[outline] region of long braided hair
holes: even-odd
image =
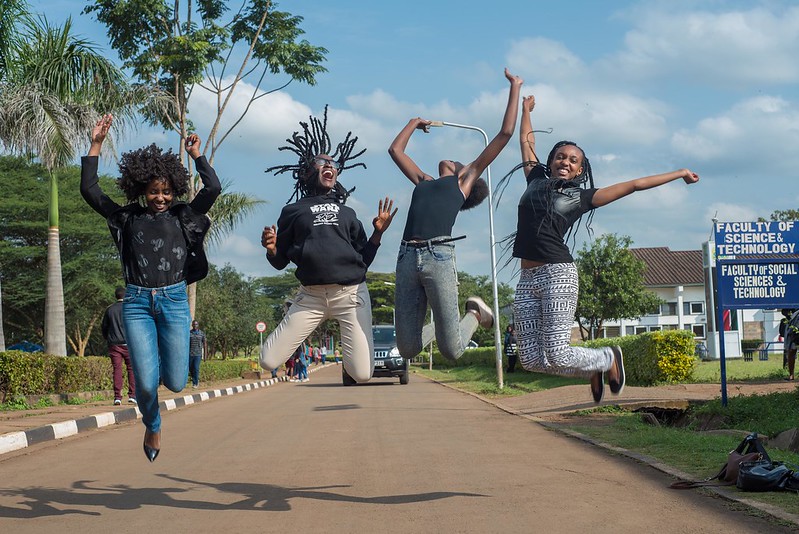
[[[308,117],[311,123],[299,122],[303,132],[294,132],[291,138],[285,140],[290,144],[278,148],[279,151],[289,150],[298,156],[298,163],[269,167],[265,172],[272,172],[277,175],[290,171],[295,182],[294,190],[287,203],[309,196],[314,196],[318,194],[319,176],[318,170],[314,164],[315,157],[320,154],[326,154],[339,164],[338,175],[340,176],[343,171],[357,167],[367,168],[364,163],[347,164],[360,156],[367,150],[365,149],[353,154],[358,137],[353,137],[352,132],[348,132],[344,140],[335,147],[335,151],[331,153],[332,145],[327,129],[328,107],[326,104],[322,120],[312,116]],[[337,181],[333,191],[339,203],[345,203],[347,198],[356,188],[348,190]]]
[[[526,161],[517,165],[499,180],[496,190],[497,197],[496,204],[497,208],[502,195],[508,184],[512,175],[518,170],[527,166],[540,167],[547,179],[549,188],[553,191],[568,187],[581,187],[586,189],[595,188],[591,164],[583,149],[573,141],[563,140],[555,144],[548,155],[546,165],[536,161]],[[571,180],[555,179],[551,178],[551,168],[552,162],[559,149],[564,146],[573,146],[580,150],[583,160],[582,165],[583,171]],[[506,258],[506,266],[512,259],[511,252],[517,232],[515,231],[499,241],[503,250],[502,256]],[[570,249],[573,251],[576,241],[576,235],[582,222],[582,216],[569,229],[563,241],[567,244],[571,241]],[[547,217],[553,216],[554,203],[551,195],[546,198]],[[592,223],[594,211],[590,210],[585,226],[590,236],[593,235]],[[543,217],[536,232],[540,231],[540,227],[545,222]],[[528,178],[535,169],[534,168],[528,174]]]

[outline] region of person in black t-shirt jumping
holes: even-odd
[[[635,179],[600,188],[594,187],[590,163],[583,150],[571,141],[561,141],[551,150],[545,166],[539,163],[535,150],[535,141],[530,115],[535,105],[534,96],[523,98],[520,132],[522,162],[528,185],[519,202],[517,228],[512,255],[521,259],[521,273],[514,297],[514,321],[518,336],[521,365],[527,370],[555,374],[590,378],[592,397],[599,403],[604,395],[604,373],[608,372],[608,381],[612,393],[621,394],[625,380],[622,353],[620,347],[594,348],[572,347],[570,343],[578,296],[578,274],[564,236],[584,213],[613,202],[634,192],[654,188],[681,178],[688,184],[697,183],[699,176],[687,169]]]
[[[455,161],[445,160],[439,163],[439,178],[435,179],[421,170],[405,151],[411,135],[418,129],[426,133],[433,122],[419,118],[411,119],[391,144],[389,153],[396,165],[415,186],[397,262],[395,294],[395,314],[400,319],[396,324],[396,339],[399,352],[406,359],[414,358],[435,337],[441,354],[452,361],[462,355],[478,324],[484,328],[491,328],[494,320],[491,310],[478,296],[467,299],[465,316],[461,319],[458,301],[457,278],[453,241],[461,238],[450,237],[458,212],[476,206],[488,195],[488,186],[480,176],[506,145],[515,130],[520,88],[524,81],[505,69],[505,76],[510,83],[509,97],[500,131],[474,161],[465,165]],[[432,308],[434,324],[424,326],[428,303]]]
[[[366,165],[359,163],[348,166],[348,162],[364,153],[352,154],[357,137],[352,138],[351,133],[333,150],[327,130],[327,107],[323,121],[311,116],[311,125],[302,122],[303,134],[295,133],[282,150],[290,150],[298,156],[297,164],[270,167],[266,172],[280,173],[291,171],[296,182],[293,197],[298,200],[283,207],[277,226],[264,227],[261,241],[270,264],[277,269],[283,269],[292,261],[296,266],[295,274],[302,285],[282,320],[261,346],[260,365],[268,371],[281,365],[324,319],[336,319],[340,323],[344,370],[356,382],[366,382],[371,378],[373,370],[373,345],[371,304],[365,280],[367,269],[374,259],[383,234],[388,228],[397,211],[388,197],[379,201],[378,214],[372,221],[374,231],[368,239],[362,225],[353,209],[345,205],[349,192],[338,181],[339,174],[347,169]]]
[[[91,132],[91,143],[88,155],[82,158],[81,194],[90,206],[105,218],[120,254],[126,288],[123,304],[123,321],[136,383],[136,397],[146,429],[143,446],[145,454],[152,463],[160,451],[161,423],[157,392],[160,382],[176,393],[186,386],[189,363],[189,332],[191,319],[186,286],[205,277],[209,268],[202,243],[211,224],[207,214],[222,189],[214,170],[200,153],[201,139],[194,133],[185,138],[185,146],[204,185],[190,203],[174,202],[189,191],[190,174],[172,151],[164,152],[154,144],[122,155],[119,166],[121,176],[117,183],[130,203],[122,207],[102,192],[98,182],[98,157],[113,120],[112,115],[104,115]]]

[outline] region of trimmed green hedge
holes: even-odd
[[[113,389],[113,371],[110,358],[104,356],[68,357],[58,356],[42,353],[29,353],[21,351],[0,352],[0,402],[5,402],[18,396],[73,393],[87,391],[104,391]],[[230,360],[224,361],[212,360],[201,363],[200,381],[215,381],[239,378],[243,372],[250,369],[250,362],[246,360]]]
[[[634,386],[650,386],[663,383],[676,383],[688,381],[692,376],[697,360],[695,356],[695,344],[692,332],[681,330],[671,330],[667,331],[652,332],[639,335],[600,339],[583,343],[588,347],[610,346],[617,345],[621,347],[624,354],[626,384]]]
[[[630,336],[607,338],[585,342],[581,346],[590,347],[619,346],[623,349],[627,384],[635,386],[650,386],[656,384],[685,382],[691,379],[697,360],[695,356],[695,344],[692,332],[680,330],[671,330]],[[433,368],[467,367],[472,365],[483,366],[494,366],[496,360],[494,346],[466,350],[461,358],[453,362],[442,357],[438,351],[433,351]],[[427,357],[424,353],[420,355],[425,361]],[[504,365],[508,364],[503,356]]]

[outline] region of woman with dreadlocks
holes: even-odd
[[[535,142],[530,115],[535,105],[534,96],[523,97],[520,136],[522,163],[528,185],[519,202],[517,230],[512,255],[521,259],[521,272],[514,299],[514,322],[518,333],[520,360],[524,368],[531,371],[590,378],[592,396],[595,402],[601,402],[604,392],[604,372],[608,373],[609,388],[613,394],[621,394],[625,381],[622,353],[620,347],[594,348],[570,347],[571,327],[574,321],[578,295],[578,275],[565,236],[584,214],[635,192],[653,188],[682,178],[688,185],[699,181],[698,175],[686,169],[639,178],[595,189],[590,163],[583,150],[571,141],[561,141],[552,148],[545,165],[540,164],[535,152]]]
[[[510,83],[509,97],[500,131],[472,163],[464,164],[446,159],[439,163],[439,178],[435,179],[421,170],[404,151],[413,132],[418,129],[426,133],[433,122],[419,118],[411,119],[398,135],[389,148],[389,153],[397,166],[415,186],[397,261],[395,299],[396,315],[403,318],[396,325],[397,348],[405,359],[413,358],[435,337],[442,355],[451,360],[461,357],[476,327],[491,328],[494,319],[490,308],[478,297],[467,298],[465,315],[461,319],[458,302],[457,281],[453,241],[460,239],[451,237],[452,229],[459,212],[480,204],[488,194],[487,184],[479,177],[506,145],[515,130],[520,88],[524,81],[505,69],[505,76]],[[429,301],[433,313],[434,325],[423,326]]]
[[[276,174],[291,171],[296,182],[294,193],[280,215],[277,225],[264,228],[262,242],[268,262],[279,271],[292,262],[296,265],[295,275],[301,283],[299,291],[281,322],[261,346],[260,365],[266,369],[274,369],[283,363],[324,319],[337,319],[340,325],[344,372],[356,382],[366,382],[371,378],[373,367],[373,345],[370,298],[365,281],[367,269],[375,257],[381,238],[397,211],[388,197],[379,201],[378,214],[372,221],[374,231],[369,239],[354,210],[345,204],[350,193],[337,180],[343,170],[366,166],[362,163],[347,165],[350,161],[362,155],[365,150],[352,155],[357,138],[350,133],[333,151],[327,128],[327,107],[322,121],[312,116],[309,124],[301,122],[303,133],[296,132],[280,150],[289,150],[298,156],[297,164],[272,167],[266,170]]]
[[[200,138],[194,133],[185,139],[186,150],[193,159],[204,186],[189,204],[173,201],[188,192],[191,177],[176,155],[170,151],[164,152],[154,144],[122,155],[119,165],[120,173],[118,184],[130,203],[122,207],[102,192],[98,183],[98,157],[112,122],[112,115],[104,115],[92,130],[89,154],[82,159],[81,194],[90,206],[106,219],[119,253],[127,286],[123,304],[123,322],[136,381],[136,396],[145,428],[143,450],[151,463],[160,452],[161,422],[157,392],[160,382],[174,392],[182,391],[188,377],[190,315],[186,286],[205,277],[209,268],[203,248],[203,240],[210,226],[207,214],[221,191],[221,185],[214,170],[200,153]]]

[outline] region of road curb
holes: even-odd
[[[424,377],[436,383],[453,390],[469,395],[511,415],[521,417],[538,424],[549,430],[583,442],[646,465],[656,470],[681,480],[696,480],[695,476],[683,472],[654,458],[603,442],[576,431],[553,424],[541,418],[527,414],[499,403],[475,393],[458,389],[450,385],[429,377]],[[702,486],[699,491],[706,491],[731,502],[735,502],[757,510],[774,518],[783,521],[799,526],[799,515],[789,513],[782,509],[765,503],[740,496],[740,493],[728,487]]]
[[[136,405],[129,408],[96,414],[82,418],[63,421],[21,431],[7,433],[0,436],[0,455],[26,448],[44,442],[60,439],[81,433],[135,420],[141,418],[141,413]],[[161,411],[169,411],[217,398],[268,387],[281,382],[289,382],[286,377],[282,376],[226,388],[210,390],[160,401],[159,406]],[[307,369],[311,373],[333,364]]]

